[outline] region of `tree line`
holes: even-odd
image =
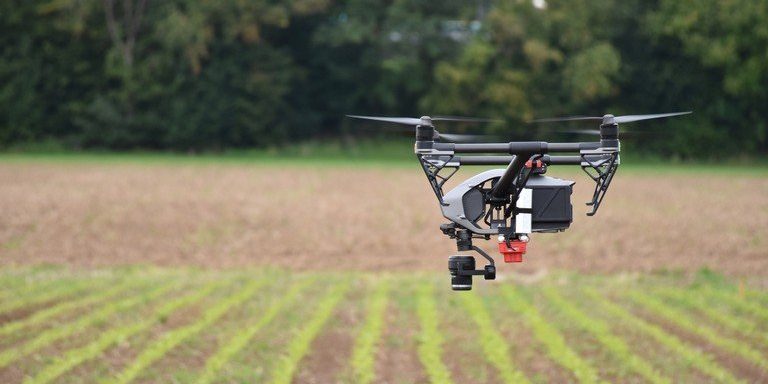
[[[0,147],[51,141],[69,148],[207,150],[272,146],[294,140],[350,134],[356,127],[342,117],[346,114],[404,115],[439,114],[495,117],[504,122],[477,128],[516,139],[563,135],[553,128],[525,124],[531,118],[579,114],[629,114],[694,110],[693,116],[656,123],[644,135],[641,129],[629,144],[641,151],[685,157],[718,157],[768,154],[768,2],[748,0],[539,0],[535,1],[467,0],[426,1],[422,0],[219,0],[5,0],[0,5]]]

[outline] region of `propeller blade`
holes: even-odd
[[[684,112],[680,112],[659,114],[639,115],[631,115],[621,116],[615,117],[615,123],[626,123],[644,120],[662,118],[682,115],[691,114],[693,111],[686,111]]]
[[[428,115],[421,118],[401,117],[388,117],[370,116],[350,115],[346,115],[347,117],[370,120],[387,122],[408,125],[427,125],[431,126],[431,121],[441,121],[464,122],[497,122],[500,120],[482,118],[470,117],[448,116],[437,116],[431,119]]]
[[[572,129],[570,130],[557,130],[556,132],[564,133],[577,134],[581,134],[595,136],[600,136],[600,130],[589,130],[591,129],[583,130]],[[622,129],[621,134],[623,139],[629,136],[643,135],[649,133],[646,131],[640,131],[634,130]]]
[[[547,118],[537,119],[529,121],[529,123],[546,122],[559,122],[568,121],[591,120],[600,120],[604,119],[601,117],[579,116],[570,116],[572,117]]]
[[[583,130],[572,129],[568,129],[566,130],[556,130],[556,132],[566,133],[581,134],[596,135],[600,136],[600,131],[598,130],[593,130],[589,129]]]
[[[692,113],[692,111],[684,111],[686,112],[680,112],[659,114],[637,115],[617,116],[613,118],[614,122],[618,124],[622,123],[626,123],[644,120],[662,118],[683,115]],[[537,119],[530,121],[531,123],[538,122],[555,122],[574,121],[587,120],[602,121],[606,118],[610,118],[612,115],[606,115],[602,117],[586,116],[560,117],[561,118],[549,118]]]
[[[485,140],[491,136],[485,135],[461,134],[439,133],[439,138],[447,140],[449,142],[475,142]]]
[[[410,125],[421,125],[423,120],[419,118],[401,117],[382,117],[370,116],[350,115],[346,115],[347,117],[370,120],[388,122],[399,124]]]
[[[443,121],[466,122],[499,122],[502,120],[495,119],[471,117],[449,116],[444,116],[442,115],[440,116],[431,117],[433,121]]]

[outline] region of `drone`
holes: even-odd
[[[568,142],[552,143],[541,141],[503,142],[460,142],[465,135],[441,133],[436,130],[434,121],[483,122],[488,119],[456,117],[383,117],[351,115],[347,117],[415,126],[414,151],[444,216],[449,222],[439,226],[442,233],[455,241],[459,252],[476,252],[489,262],[482,270],[476,270],[475,257],[467,255],[454,255],[449,257],[448,266],[453,290],[472,290],[473,276],[483,276],[485,280],[495,280],[496,266],[493,258],[473,243],[473,239],[489,240],[496,236],[499,252],[506,263],[522,263],[532,233],[555,233],[567,230],[573,220],[571,197],[574,182],[544,175],[550,165],[579,165],[595,184],[591,200],[585,204],[592,209],[586,214],[593,217],[599,209],[620,164],[619,124],[689,114],[691,111],[660,114],[616,116],[609,114],[599,117],[585,116],[539,119],[531,122],[553,122],[583,120],[599,121],[599,142]],[[442,188],[461,166],[507,166],[485,171],[468,178],[446,193]]]

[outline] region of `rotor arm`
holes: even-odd
[[[455,156],[451,159],[458,164],[463,165],[482,165],[486,166],[501,165],[508,165],[515,156]],[[566,156],[556,156],[544,155],[541,159],[544,164],[549,165],[582,165],[582,157],[578,155]]]
[[[601,147],[601,142],[554,143],[532,141],[532,142],[485,143],[449,143],[431,142],[431,149],[441,152],[462,153],[501,153],[514,155],[528,153],[540,154],[553,153],[579,152],[583,150],[593,150]]]

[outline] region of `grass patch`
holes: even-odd
[[[293,145],[263,149],[241,150],[229,150],[221,152],[191,153],[168,152],[50,151],[7,152],[0,153],[0,163],[102,164],[181,165],[234,164],[315,167],[337,166],[352,167],[365,166],[384,167],[418,168],[413,151],[414,142],[410,139],[392,140],[365,139],[345,141],[335,140],[306,142]],[[765,175],[768,171],[768,162],[760,159],[720,161],[685,161],[637,156],[626,150],[622,156],[621,172],[663,173],[734,174],[742,174]],[[556,171],[562,169],[578,169],[573,166],[567,167],[557,166]]]

